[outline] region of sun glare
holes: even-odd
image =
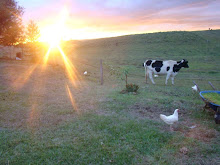
[[[44,65],[45,67],[49,59],[50,53],[51,55],[51,50],[55,48],[56,49],[62,53],[61,51],[60,44],[63,39],[64,34],[66,30],[66,28],[65,23],[68,17],[68,10],[65,8],[64,8],[61,13],[59,18],[55,20],[58,20],[52,24],[48,24],[44,25],[45,26],[41,28],[41,35],[39,39],[39,41],[48,43],[49,44],[49,48],[47,52],[44,57]]]
[[[76,87],[75,79],[76,80],[80,79],[79,78],[77,75],[77,71],[71,61],[65,54],[60,45],[61,41],[62,41],[64,36],[63,34],[65,34],[67,30],[66,29],[65,23],[68,16],[68,12],[67,9],[65,9],[61,12],[61,16],[59,20],[55,23],[51,25],[49,25],[41,30],[41,36],[40,40],[49,44],[49,47],[46,54],[44,56],[44,70],[46,67],[48,62],[53,62],[55,59],[55,63],[59,63],[63,61],[63,65],[66,70],[67,75],[70,80],[71,81],[73,86]]]
[[[44,25],[41,29],[41,35],[39,39],[39,41],[46,42],[50,45],[51,48],[56,47],[60,45],[61,40],[63,40],[65,32],[66,33],[67,28],[65,24],[68,17],[68,10],[65,8],[64,8],[61,13],[59,18],[57,19],[58,21],[52,24]]]
[[[60,25],[51,25],[47,27],[46,27],[43,29],[42,30],[40,39],[39,39],[40,41],[48,43],[51,46],[49,47],[53,47],[53,48],[59,45],[62,39],[62,33],[65,29],[61,27],[58,26]]]

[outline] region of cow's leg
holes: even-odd
[[[172,84],[173,86],[174,84],[174,77],[176,76],[171,76]]]
[[[148,75],[148,70],[146,66],[145,69],[145,74],[146,84],[147,82],[147,78],[149,74]]]
[[[148,74],[153,84],[155,84],[154,79],[153,81],[152,71],[149,71]]]
[[[167,85],[167,82],[171,74],[169,73],[167,73],[165,84]]]

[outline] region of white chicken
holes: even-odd
[[[84,75],[87,75],[87,71],[86,72],[85,70]]]
[[[195,84],[192,88],[193,91],[197,92],[198,90],[197,86]]]
[[[163,120],[166,124],[170,125],[170,130],[173,131],[172,125],[176,122],[178,121],[178,113],[179,109],[176,109],[172,115],[168,116],[161,114],[160,115],[161,120]]]
[[[159,76],[155,74],[154,76],[155,78],[158,77],[159,77]]]

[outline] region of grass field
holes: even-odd
[[[71,60],[76,70],[77,78],[71,81],[63,66],[49,65],[45,68],[42,64],[36,64],[25,61],[18,61],[0,60],[0,164],[121,164],[220,164],[220,144],[220,127],[214,123],[214,113],[210,110],[203,110],[204,103],[199,96],[199,94],[192,91],[193,81],[197,83],[202,90],[212,90],[207,81],[211,81],[216,88],[220,90],[220,29],[211,31],[183,32],[175,32],[143,34],[85,41],[72,41],[63,46],[64,51]],[[175,78],[175,86],[171,85],[171,79],[165,86],[165,75],[154,78],[156,85],[145,82],[143,63],[147,59],[171,59],[176,60],[187,59],[189,63],[189,69],[183,68]],[[160,112],[169,116],[176,108],[180,109],[179,122],[174,125],[174,132],[170,132],[169,126],[162,122],[159,117]],[[124,71],[128,71],[128,83],[134,83],[140,86],[138,93],[119,93],[125,88]],[[104,77],[104,84],[100,85],[100,76],[99,67],[100,59],[103,59]],[[88,71],[88,76],[83,74],[84,70]]]

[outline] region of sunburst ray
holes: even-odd
[[[74,111],[75,109],[78,114],[79,112],[79,111],[77,107],[75,99],[74,99],[72,94],[68,85],[66,85],[66,88],[68,96],[74,109]]]

